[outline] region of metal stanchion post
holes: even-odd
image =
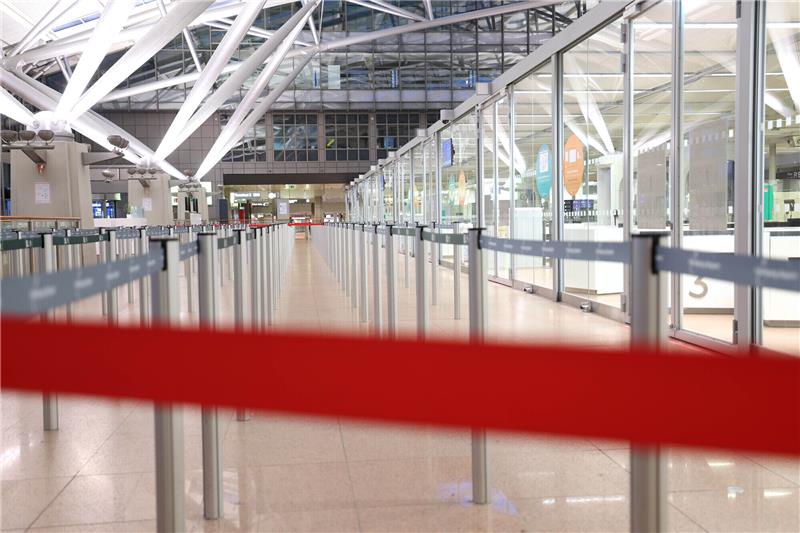
[[[249,307],[247,300],[246,281],[245,281],[247,258],[247,230],[243,229],[236,229],[236,241],[233,247],[234,251],[234,312],[235,328],[240,331],[248,329],[250,324]],[[236,416],[238,421],[248,421],[249,415],[245,409],[236,409]]]
[[[116,325],[118,322],[118,306],[117,289],[113,288],[106,292],[107,301],[108,321],[109,325]],[[110,263],[117,261],[117,239],[116,230],[112,229],[108,229],[108,240],[106,250],[106,261]]]
[[[415,274],[416,296],[417,334],[418,341],[424,340],[428,321],[427,292],[425,260],[425,242],[422,237],[425,225],[418,225],[415,229],[414,245],[415,249]]]
[[[250,276],[251,316],[251,325],[254,330],[259,328],[261,321],[261,278],[260,273],[261,265],[260,242],[260,229],[255,227],[252,231],[254,238],[250,241],[248,254],[249,256]]]
[[[339,222],[338,227],[338,237],[339,245],[338,243],[339,255],[339,280],[341,288],[347,293],[347,276],[346,261],[347,253],[345,224]]]
[[[437,305],[438,293],[438,260],[437,262],[439,244],[433,241],[430,244],[431,274],[431,305]],[[431,231],[435,234],[437,233],[436,226],[436,222],[431,222]]]
[[[666,336],[667,289],[666,284],[666,276],[657,272],[654,266],[656,249],[665,232],[649,232],[631,235],[631,343],[634,348],[646,345],[658,349]],[[666,471],[658,446],[631,445],[630,460],[630,503],[631,531],[648,533],[666,531],[666,518],[668,513]]]
[[[280,225],[272,225],[273,235],[270,243],[271,247],[271,274],[272,300],[273,318],[278,304],[278,289],[279,285],[278,280],[278,275],[280,234]]]
[[[374,223],[373,246],[372,262],[373,282],[373,311],[372,315],[373,325],[373,334],[380,337],[382,325],[381,283],[380,270],[380,240],[379,225]]]
[[[361,323],[368,322],[368,282],[367,259],[367,245],[366,241],[367,237],[366,224],[360,224],[360,232],[356,234],[358,243],[359,253],[359,274],[358,272],[360,285],[359,290],[359,316]]]
[[[132,257],[135,252],[133,248],[134,246],[134,242],[132,238],[127,238],[125,241],[126,257]],[[134,304],[134,297],[133,280],[127,284],[127,298],[128,304]]]
[[[58,430],[59,423],[58,408],[58,398],[56,394],[52,393],[43,393],[43,426],[45,431],[53,431]],[[42,249],[42,271],[45,273],[50,273],[55,271],[55,252],[52,233],[42,233],[41,235],[43,244]],[[43,314],[42,319],[44,322],[53,320],[54,316],[54,311],[49,311]]]
[[[272,321],[267,317],[270,313],[268,309],[268,253],[267,249],[268,247],[269,227],[266,226],[259,229],[260,234],[259,239],[259,268],[258,275],[260,287],[260,308],[259,312],[260,318],[260,326],[263,331]]]
[[[403,236],[401,241],[403,246],[404,254],[404,288],[408,289],[410,285],[410,275],[409,264],[410,250],[409,241],[410,237],[406,236]],[[408,228],[409,226],[408,222],[406,222],[404,227]]]
[[[228,281],[232,281],[234,276],[233,269],[233,257],[235,253],[235,247],[229,247],[226,259],[227,271],[227,275]],[[234,231],[232,227],[229,226],[226,230],[227,231],[226,236],[230,237],[234,235]]]
[[[106,228],[99,228],[100,240],[97,244],[99,250],[98,263],[107,262],[106,258],[108,254],[107,249],[109,244],[107,239],[108,239]],[[101,309],[103,317],[108,315],[108,298],[106,292],[101,295]]]
[[[454,299],[454,320],[461,320],[461,275],[462,251],[455,243],[453,246],[453,261],[454,269],[453,273]],[[460,227],[459,222],[453,222],[453,231],[454,235],[460,234]]]
[[[223,473],[222,450],[222,432],[220,427],[217,408],[212,406],[203,406],[201,412],[203,472],[203,495],[204,517],[208,519],[220,519],[223,515],[223,492],[222,487]],[[216,306],[214,285],[217,277],[217,247],[216,234],[212,232],[201,232],[198,237],[199,252],[198,261],[198,303],[200,325],[215,329],[216,323]]]
[[[25,265],[25,256],[26,250],[21,249],[14,252],[14,276],[19,277],[24,277],[26,272]],[[22,231],[17,231],[17,238],[22,240]]]
[[[343,225],[342,237],[343,243],[343,271],[344,279],[343,284],[346,296],[350,296],[352,291],[350,271],[350,261],[353,254],[351,247],[350,234],[349,229],[350,223]]]
[[[144,326],[149,323],[150,308],[149,295],[149,283],[150,281],[146,276],[138,280],[139,288],[140,324]],[[141,228],[139,231],[139,254],[144,255],[148,253],[150,245],[149,244],[149,237],[147,233],[147,228]]]
[[[471,343],[482,343],[484,339],[487,319],[486,306],[486,286],[487,282],[486,271],[486,259],[480,247],[480,242],[481,229],[471,228],[468,232],[469,292],[469,327]],[[488,475],[486,430],[479,428],[473,428],[471,434],[472,476],[473,503],[485,505],[488,501]],[[454,251],[459,249],[454,245]]]
[[[393,225],[387,223],[386,228],[385,253],[387,292],[387,336],[393,339],[396,335],[397,321],[396,282],[395,264],[396,260],[394,250],[394,237],[392,233]]]
[[[357,276],[358,254],[358,250],[356,236],[356,223],[349,225],[351,226],[349,238],[351,255],[349,269],[350,267],[351,304],[353,308],[358,308],[358,283]]]
[[[69,241],[72,234],[72,229],[65,229],[65,241],[66,243],[63,248],[64,270],[72,270],[74,267],[73,246]],[[73,320],[73,303],[71,302],[65,305],[66,320],[69,322]]]
[[[154,419],[155,435],[156,500],[156,513],[157,531],[162,532],[183,531],[185,527],[184,518],[184,508],[185,488],[183,455],[184,451],[182,414],[180,408],[167,404],[155,405]],[[179,241],[172,237],[153,239],[150,244],[150,251],[162,251],[164,258],[164,269],[151,275],[152,297],[152,316],[154,321],[167,325],[179,322],[180,302],[178,273],[180,264]]]
[[[194,290],[192,280],[192,259],[191,257],[184,261],[184,274],[186,279],[187,289],[187,309],[189,313],[194,313]],[[187,243],[192,242],[192,228],[190,226],[187,232]]]
[[[273,241],[275,237],[274,226],[269,226],[265,228],[265,249],[264,272],[265,276],[264,281],[264,286],[266,294],[266,303],[265,308],[266,320],[267,326],[272,326],[274,322],[273,301],[274,296],[273,292],[274,288],[273,275],[274,277],[273,266]]]

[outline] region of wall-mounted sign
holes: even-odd
[[[152,198],[150,197],[143,197],[142,200],[142,207],[144,211],[152,211]]]
[[[564,167],[563,169],[565,190],[573,197],[575,197],[583,185],[585,164],[584,163],[584,148],[583,144],[577,136],[573,134],[567,139],[564,149]]]
[[[776,173],[775,178],[781,180],[800,180],[800,167],[790,167],[786,168],[780,168],[776,169]]]
[[[277,202],[277,212],[278,216],[288,216],[289,212],[289,203],[287,200],[283,200],[279,199]]]
[[[51,195],[50,184],[47,182],[35,182],[34,185],[34,196],[35,204],[39,205],[44,204],[51,204]]]
[[[552,185],[552,156],[548,144],[543,144],[539,149],[537,153],[535,165],[535,178],[536,188],[539,194],[543,198],[549,198]]]

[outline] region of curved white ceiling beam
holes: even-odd
[[[175,136],[185,127],[192,114],[196,111],[226,65],[233,53],[237,51],[240,42],[263,7],[265,0],[250,0],[235,21],[223,38],[192,88],[164,136],[165,140]],[[162,142],[156,151],[156,157],[163,160],[168,154],[167,147]]]
[[[34,48],[16,56],[5,58],[1,64],[7,68],[12,68],[18,63],[27,63],[38,62],[58,56],[68,56],[81,53],[93,30],[91,29],[49,42],[41,46]],[[114,43],[115,48],[132,46],[137,41],[153,26],[159,23],[162,19],[157,8],[153,7],[150,11],[133,14],[129,19],[128,24],[117,37]],[[223,18],[237,15],[246,3],[240,1],[206,9],[186,26],[194,27]],[[298,0],[268,0],[266,7],[272,7],[294,3]],[[168,12],[171,12],[185,0],[177,0],[167,5]]]
[[[225,145],[219,146],[217,142],[208,153],[195,174],[195,179],[201,179],[212,167],[218,163],[227,152],[241,140],[246,132],[254,127],[259,118],[265,115],[274,103],[304,69],[313,57],[315,53],[303,51],[307,53],[299,58],[293,70],[285,77],[281,81],[254,109],[230,137],[229,141]]]
[[[14,47],[10,55],[14,56],[23,52],[39,39],[41,35],[49,31],[50,26],[60,17],[76,4],[79,0],[57,0],[50,9],[39,20],[23,38]]]
[[[288,52],[287,58],[303,56],[309,53],[325,52],[406,33],[425,30],[464,22],[480,18],[517,12],[544,6],[562,3],[563,0],[530,0],[522,2],[508,4],[435,19],[430,21],[417,22],[367,33],[354,35],[334,40],[321,42],[319,46],[315,46]],[[142,94],[169,87],[193,82],[198,79],[199,74],[194,72],[165,79],[159,79],[141,83],[131,87],[114,91],[100,101],[106,102]],[[245,61],[227,65],[222,73],[234,72],[243,66]]]
[[[0,87],[0,114],[8,117],[22,124],[30,126],[34,122],[33,113],[12,96],[8,91]]]
[[[133,0],[117,0],[108,3],[96,26],[78,63],[70,77],[64,92],[60,99],[55,114],[66,117],[76,104],[93,77],[111,47],[114,37],[122,28],[133,6]]]
[[[127,131],[93,111],[89,111],[74,121],[71,125],[76,131],[109,150],[114,149],[107,140],[107,136],[111,134],[119,135],[129,140],[129,146],[125,151],[124,158],[135,164],[142,162],[155,162],[154,153],[151,149]],[[0,83],[13,93],[19,95],[28,102],[42,110],[54,110],[61,96],[59,92],[25,75],[14,75],[0,67]],[[188,179],[185,175],[168,162],[158,162],[158,166],[165,172],[178,179]]]
[[[205,102],[190,119],[180,134],[173,137],[165,137],[159,147],[159,153],[168,155],[179,146],[215,112],[224,104],[273,53],[288,36],[292,30],[316,4],[316,2],[310,2],[298,11],[249,57],[244,62],[236,64],[241,67],[234,70],[230,77],[213,93],[207,98]]]
[[[146,61],[154,55],[176,35],[211,4],[214,0],[183,0],[173,2],[173,9],[156,24],[102,75],[84,94],[71,111],[72,117],[76,117],[87,111],[103,97],[115,88],[134,72]]]
[[[286,38],[282,40],[279,47],[269,60],[266,67],[260,73],[242,100],[237,106],[234,112],[218,137],[218,141],[225,143],[231,134],[244,120],[247,115],[256,104],[257,100],[268,85],[302,28],[308,22],[313,6],[297,23]],[[318,4],[319,0],[309,0],[309,3]]]

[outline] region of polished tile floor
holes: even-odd
[[[202,487],[199,409],[184,408],[187,528],[194,531],[611,531],[628,530],[628,447],[626,443],[489,433],[491,504],[479,507],[470,503],[469,435],[466,431],[257,414],[248,422],[237,422],[231,412],[224,412],[225,520],[207,521],[202,518]],[[107,401],[90,398],[60,398],[61,426],[57,432],[42,432],[39,395],[2,393],[2,499],[2,531],[151,531],[155,527],[152,407],[142,402]],[[717,451],[671,450],[667,452],[670,494],[669,523],[670,531],[800,531],[800,462]],[[489,336],[515,342],[577,342],[599,346],[623,345],[629,341],[627,326],[490,283]],[[370,325],[361,323],[318,251],[306,241],[297,241],[278,314],[281,327],[368,333]],[[441,271],[437,305],[431,309],[430,335],[464,337],[467,329],[466,276],[462,280],[462,321],[453,321],[452,273]],[[397,263],[400,330],[414,332],[413,267],[405,289],[404,260]],[[120,321],[138,322],[137,290],[130,305],[124,289],[120,291]],[[76,314],[88,319],[101,317],[99,299],[94,298],[77,305]],[[222,317],[230,324],[232,283],[225,281]],[[197,319],[184,304],[182,319],[189,324]]]

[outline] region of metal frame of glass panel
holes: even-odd
[[[465,116],[478,116],[476,139],[478,143],[478,224],[484,227],[483,188],[492,181],[496,184],[496,164],[491,168],[495,179],[487,180],[480,159],[488,155],[484,149],[485,120],[497,121],[497,109],[484,113],[486,109],[505,97],[509,98],[510,126],[514,130],[514,84],[550,60],[552,67],[553,224],[552,239],[564,240],[564,183],[564,80],[563,53],[616,21],[621,23],[623,65],[621,69],[623,82],[619,105],[622,109],[623,196],[621,219],[624,239],[629,239],[634,226],[634,116],[638,95],[635,83],[633,26],[638,18],[659,3],[633,1],[626,3],[604,3],[597,6],[489,85],[490,90],[473,96],[453,111],[453,121],[439,121],[427,129],[427,142],[434,142],[439,152],[443,133]],[[762,243],[765,230],[763,196],[765,157],[775,158],[773,153],[766,154],[765,95],[767,91],[766,56],[769,50],[766,15],[770,2],[778,4],[781,0],[742,3],[737,15],[735,29],[735,105],[731,112],[735,118],[733,188],[733,219],[734,253],[750,255],[764,253]],[[686,95],[684,31],[686,27],[687,0],[664,1],[671,8],[670,36],[671,72],[664,77],[671,93],[668,98],[671,110],[667,138],[672,147],[666,156],[668,164],[666,208],[670,220],[671,246],[682,247],[684,242],[683,210],[687,189],[677,170],[685,168],[685,99]],[[763,344],[764,323],[761,291],[737,286],[734,290],[732,345]],[[671,336],[714,349],[724,348],[732,343],[686,329],[683,316],[683,294],[680,275],[671,275]],[[553,287],[535,286],[535,292],[572,305],[579,305],[584,299],[565,293],[564,268],[560,261],[553,261]],[[625,298],[618,310],[593,301],[592,310],[619,320],[630,320]],[[800,117],[788,116],[783,124],[797,129]],[[490,128],[494,139],[485,139],[496,147],[491,157],[497,157],[497,128]],[[411,148],[407,146],[399,150],[399,155],[386,161],[390,166]],[[624,277],[624,296],[629,293],[628,272]],[[437,185],[439,202],[442,194],[441,173]],[[513,262],[512,279],[514,287],[529,285],[513,279]],[[777,163],[770,161],[770,170],[774,175]],[[437,205],[437,215],[441,217],[442,207]]]

